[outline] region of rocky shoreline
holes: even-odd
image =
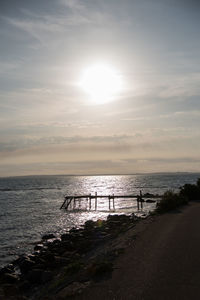
[[[10,264],[0,270],[0,298],[3,299],[23,300],[28,299],[64,299],[72,297],[90,285],[93,281],[100,280],[110,275],[113,269],[113,262],[118,255],[123,252],[123,245],[121,237],[134,227],[141,218],[137,217],[133,214],[129,216],[125,215],[109,215],[107,220],[88,221],[80,228],[72,228],[69,233],[63,234],[58,239],[52,234],[44,235],[39,243],[35,246],[32,254],[25,256],[21,256]]]

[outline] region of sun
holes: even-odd
[[[122,79],[119,73],[112,67],[108,65],[100,64],[95,64],[85,69],[81,76],[80,85],[83,90],[89,95],[91,100],[95,102],[97,104],[102,104],[113,100],[119,94],[122,89]]]

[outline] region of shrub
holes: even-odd
[[[196,185],[194,184],[186,184],[182,187],[180,189],[180,195],[181,195],[188,198],[188,200],[200,200],[200,180],[199,178]]]
[[[90,276],[95,277],[103,276],[104,275],[113,271],[113,263],[109,261],[104,260],[106,261],[94,262],[88,269],[88,273],[89,271]]]
[[[200,178],[198,178],[197,181],[197,185],[200,189]]]
[[[157,204],[156,211],[157,213],[161,213],[172,210],[180,206],[188,203],[188,199],[184,196],[180,194],[175,193],[172,191],[168,191],[166,192],[165,192],[161,199],[162,200],[158,203]]]
[[[83,266],[83,264],[81,264],[78,260],[77,262],[73,262],[66,267],[64,268],[65,272],[65,274],[73,274],[79,271]]]

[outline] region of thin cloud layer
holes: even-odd
[[[200,88],[199,83],[200,76],[199,7],[198,1],[154,1],[141,0],[109,1],[73,0],[45,1],[14,0],[2,2],[0,17],[0,142],[0,176],[35,174],[75,174],[155,172],[166,171],[199,171]],[[101,104],[92,102],[88,95],[80,88],[79,83],[82,72],[92,65],[101,62],[110,65],[119,72],[124,84],[124,89],[109,102]]]

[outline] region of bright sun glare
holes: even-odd
[[[113,68],[107,65],[99,64],[97,64],[87,68],[83,73],[81,78],[80,85],[86,93],[90,96],[91,100],[98,104],[100,104],[108,102],[112,100],[113,100],[114,96],[118,95],[122,88],[122,80],[120,74]]]

